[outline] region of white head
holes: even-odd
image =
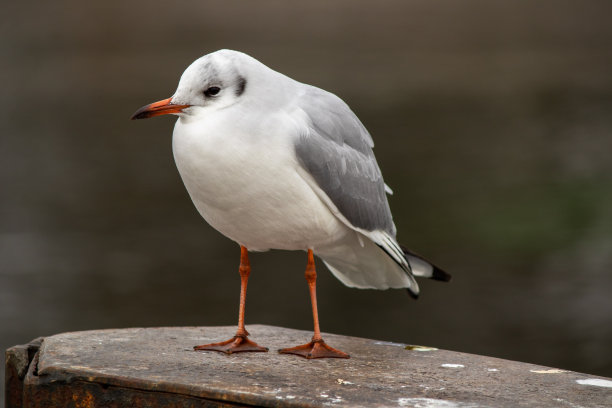
[[[142,119],[167,114],[176,114],[180,116],[189,116],[207,113],[226,108],[241,101],[249,91],[252,85],[252,81],[259,76],[256,72],[262,72],[261,67],[270,72],[274,72],[246,54],[230,50],[220,50],[201,57],[192,63],[182,75],[175,93],[172,97],[144,106],[135,112],[131,119]]]

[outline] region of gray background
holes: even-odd
[[[150,0],[90,2],[14,2],[3,4],[1,13],[0,186],[0,348],[65,331],[116,327],[236,324],[239,247],[205,224],[192,205],[175,168],[170,147],[173,119],[167,117],[135,122],[127,119],[140,106],[172,95],[182,71],[197,57],[220,48],[240,49],[293,78],[337,93],[351,106],[375,138],[377,159],[395,195],[390,199],[400,241],[438,263],[454,275],[452,284],[422,281],[422,298],[415,302],[403,291],[363,291],[344,287],[321,266],[318,293],[323,331],[460,350],[612,376],[612,23],[612,3],[605,1],[453,1],[219,2]],[[253,254],[246,322],[311,329],[310,305],[303,276],[305,253],[277,252]]]

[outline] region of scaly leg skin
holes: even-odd
[[[234,337],[226,341],[196,346],[194,346],[194,350],[216,351],[230,354],[240,352],[267,352],[268,348],[260,346],[247,338],[250,334],[245,330],[244,320],[246,297],[246,292],[248,280],[250,273],[250,264],[248,258],[248,251],[245,246],[241,246],[241,260],[239,270],[241,278],[241,286],[239,314],[238,329]]]
[[[309,287],[313,313],[314,327],[314,333],[311,342],[296,347],[280,349],[278,353],[293,354],[309,359],[320,358],[351,358],[348,354],[328,346],[323,340],[320,332],[316,296],[316,271],[314,261],[313,253],[311,249],[308,250],[308,262],[305,274]]]

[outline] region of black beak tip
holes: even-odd
[[[149,117],[148,112],[143,108],[138,109],[130,118],[130,120],[132,120],[145,119]]]

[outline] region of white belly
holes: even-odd
[[[350,230],[339,220],[332,213],[297,172],[298,165],[291,140],[280,133],[265,136],[265,140],[233,131],[221,132],[213,130],[209,133],[197,124],[182,123],[179,119],[175,127],[173,138],[174,157],[180,174],[195,206],[206,221],[221,233],[251,250],[285,249],[294,250],[315,249],[319,246],[326,246],[343,238]]]

